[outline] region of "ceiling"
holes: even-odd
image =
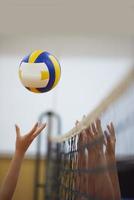
[[[8,36],[5,36],[1,37],[0,50],[0,55],[5,54],[3,55],[15,54],[24,55],[36,49],[40,49],[45,50],[52,53],[60,58],[60,57],[65,56],[77,56],[82,57],[80,56],[97,57],[108,57],[116,59],[117,58],[133,60],[131,61],[134,62],[134,38],[124,37],[117,38],[109,37],[94,37],[70,36],[72,37],[58,36],[53,37],[51,36],[34,36],[30,35],[24,36],[20,35],[10,36],[12,35]]]
[[[43,35],[77,35],[83,35],[92,36],[97,35],[101,36],[126,37],[134,37],[134,0],[71,0],[11,0],[1,0],[0,13],[0,35],[19,35],[23,34],[36,35],[36,34]]]
[[[35,49],[39,49],[52,50],[54,54],[60,56],[64,55],[77,56],[83,55],[94,56],[116,57],[129,58],[133,60],[134,56],[134,0],[4,0],[0,0],[0,50],[0,54],[12,54],[17,53],[26,55],[25,53]]]

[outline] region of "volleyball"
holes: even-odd
[[[60,65],[56,57],[49,53],[45,51],[40,50],[36,50],[29,55],[23,58],[20,64],[19,69],[19,76],[20,80],[24,87],[31,91],[31,92],[38,93],[42,93],[47,92],[54,88],[58,83],[60,79],[61,74],[61,70]]]

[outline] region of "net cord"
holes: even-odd
[[[88,128],[89,124],[95,120],[98,116],[102,116],[100,115],[105,112],[108,107],[113,103],[125,92],[132,82],[134,82],[134,68],[132,68],[127,74],[120,82],[110,93],[95,109],[80,121],[78,125],[73,128],[68,132],[63,135],[56,137],[52,137],[49,139],[53,142],[62,142],[67,140],[68,139],[72,138],[72,137],[77,135],[85,129]]]

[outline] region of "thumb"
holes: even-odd
[[[15,125],[16,133],[16,137],[19,137],[20,135],[20,129],[18,125],[16,123]]]

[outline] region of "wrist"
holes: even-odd
[[[108,160],[108,158],[114,160],[116,160],[115,153],[111,151],[107,152],[109,151],[106,151],[105,154],[107,158]]]
[[[18,159],[23,160],[24,156],[24,153],[18,150],[15,150],[14,158],[15,157]]]
[[[106,165],[107,163],[106,158],[104,154],[105,153],[99,152],[98,153],[98,154],[96,158],[97,163],[100,165]]]

